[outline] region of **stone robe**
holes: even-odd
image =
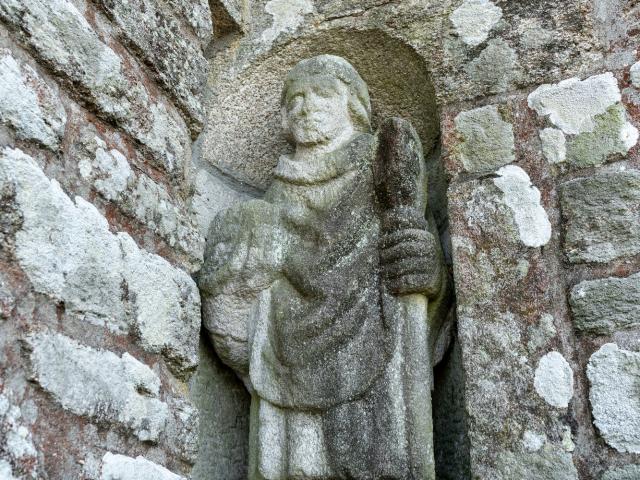
[[[201,278],[205,324],[221,357],[242,376],[252,392],[250,478],[271,480],[302,479],[433,479],[433,464],[430,397],[432,358],[427,317],[414,321],[424,297],[414,295],[401,299],[388,293],[381,281],[379,253],[382,214],[374,189],[373,167],[377,144],[374,135],[360,134],[344,147],[310,162],[299,162],[285,156],[280,159],[273,183],[262,200],[252,201],[221,214],[212,225],[206,261]]]

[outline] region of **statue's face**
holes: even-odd
[[[331,77],[316,76],[308,78],[301,79],[291,84],[286,94],[284,109],[285,121],[296,143],[307,146],[328,143],[339,136],[346,129],[352,126],[348,108],[348,101],[349,97],[347,87],[341,82]]]

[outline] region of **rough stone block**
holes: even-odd
[[[176,15],[157,1],[145,0],[135,0],[127,2],[116,0],[100,0],[100,3],[117,26],[125,44],[131,45],[138,55],[147,63],[157,76],[162,84],[171,94],[185,115],[193,133],[197,134],[202,130],[204,121],[204,109],[200,100],[206,78],[208,62],[205,58],[199,43],[192,39],[181,29]]]
[[[502,17],[502,9],[490,1],[482,0],[466,0],[450,15],[450,19],[457,33],[467,45],[474,47],[484,42],[495,25],[499,22]]]
[[[134,458],[123,455],[107,452],[102,459],[102,466],[100,480],[187,480],[183,477],[175,474],[164,467],[148,460],[141,456]]]
[[[529,106],[542,116],[547,116],[550,122],[558,129],[550,136],[550,128],[540,132],[543,143],[543,152],[549,161],[556,163],[564,161],[578,167],[601,165],[613,154],[625,154],[638,142],[638,131],[627,119],[626,111],[621,102],[621,94],[616,80],[612,73],[608,72],[603,74],[590,77],[582,81],[576,78],[568,79],[553,85],[542,85],[529,95],[528,100]]]
[[[33,442],[33,437],[24,418],[20,407],[12,403],[6,395],[0,393],[0,446],[1,455],[0,462],[0,479],[29,478],[36,478],[38,469],[38,453]]]
[[[476,172],[489,171],[515,161],[515,154],[514,135],[512,125],[504,121],[496,105],[492,105],[460,113],[455,119],[455,127],[462,139],[459,149],[459,158],[465,170],[469,172]]]
[[[52,150],[57,150],[63,135],[66,122],[66,113],[56,93],[38,74],[33,68],[16,60],[9,50],[0,49],[0,123],[10,126],[16,132],[16,137],[22,140],[32,140]]]
[[[155,442],[164,430],[169,414],[168,405],[159,399],[160,380],[150,368],[127,353],[119,356],[112,352],[93,349],[79,344],[71,339],[59,334],[38,333],[27,340],[32,348],[31,359],[34,379],[64,408],[78,415],[83,415],[99,422],[118,423],[130,429],[139,440]]]
[[[5,0],[0,5],[0,19],[18,31],[18,38],[58,75],[72,83],[83,101],[95,105],[102,116],[115,122],[129,134],[141,143],[157,166],[180,178],[190,155],[190,137],[183,120],[163,103],[152,99],[150,94],[142,83],[125,74],[123,61],[114,51],[101,41],[81,12],[68,0]]]
[[[608,278],[582,282],[571,288],[570,303],[573,314],[573,322],[577,331],[600,335],[611,335],[617,331],[640,326],[640,272],[625,278]]]
[[[106,199],[115,202],[124,212],[137,220],[165,239],[170,246],[178,249],[187,257],[190,270],[195,271],[201,266],[204,248],[204,236],[200,232],[195,220],[180,203],[180,200],[173,200],[165,187],[143,174],[139,174],[131,168],[126,157],[118,149],[108,149],[105,143],[97,134],[96,129],[88,129],[83,135],[78,145],[80,159],[78,163],[81,176],[92,183],[95,189]]]
[[[48,179],[32,158],[20,151],[6,148],[0,155],[0,184],[13,185],[16,190],[16,204],[24,219],[21,230],[16,233],[16,254],[19,264],[31,281],[36,290],[64,302],[68,311],[81,316],[88,322],[104,326],[117,333],[136,332],[139,343],[149,351],[163,354],[174,372],[183,374],[197,366],[197,350],[200,321],[200,301],[197,286],[188,274],[172,266],[163,258],[139,249],[129,235],[122,233],[114,234],[110,232],[107,220],[90,204],[79,197],[73,202],[62,190],[56,181]]]
[[[561,205],[566,227],[564,250],[571,263],[593,262],[608,262],[617,258],[640,253],[640,172],[633,170],[627,171],[612,171],[570,181],[561,186]]]
[[[616,344],[610,343],[603,346],[591,356],[587,369],[587,376],[591,386],[589,394],[593,417],[593,422],[606,442],[619,452],[640,453],[640,402],[638,398],[638,389],[640,385],[640,353],[619,349]]]
[[[204,48],[208,45],[212,38],[213,34],[212,13],[209,0],[167,0],[168,5],[172,8],[175,16],[184,18],[193,30],[201,42],[201,47]]]
[[[602,480],[636,480],[640,478],[640,465],[629,465],[619,468],[614,468],[607,471],[602,478]]]

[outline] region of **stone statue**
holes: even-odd
[[[247,202],[220,213],[212,223],[200,285],[202,291],[204,323],[221,359],[236,371],[252,394],[249,472],[250,480],[329,479],[435,479],[430,398],[433,347],[442,325],[448,297],[448,277],[429,211],[420,139],[409,123],[395,118],[384,121],[376,135],[371,134],[371,110],[367,86],[353,67],[341,57],[323,55],[299,62],[286,77],[281,102],[283,127],[295,145],[295,153],[281,157],[264,199]]]

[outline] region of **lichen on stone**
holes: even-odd
[[[490,105],[472,110],[459,113],[455,119],[455,127],[462,140],[458,149],[460,161],[467,172],[478,172],[492,170],[515,161],[515,148],[513,128],[511,124],[504,120],[496,105]]]
[[[608,444],[619,452],[640,453],[640,400],[638,396],[638,389],[640,385],[640,353],[621,349],[614,343],[609,343],[604,345],[591,356],[587,368],[587,376],[591,385],[589,395],[594,423],[601,435]]]

